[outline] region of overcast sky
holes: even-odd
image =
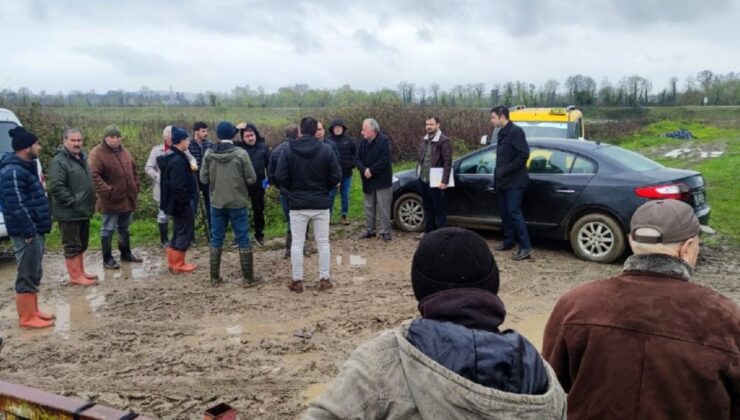
[[[444,90],[458,84],[483,82],[488,86],[514,79],[542,85],[548,79],[562,80],[576,73],[592,76],[599,83],[605,76],[615,83],[623,76],[637,74],[652,80],[655,92],[666,86],[671,75],[679,77],[683,88],[686,76],[708,68],[716,73],[740,72],[740,2],[733,0],[597,0],[582,2],[551,0],[514,1],[386,0],[351,2],[340,0],[293,1],[149,0],[100,1],[78,0],[6,0],[0,7],[1,60],[0,65],[0,89],[25,87],[50,92],[94,89],[101,93],[114,89],[136,90],[145,85],[152,89],[196,92],[209,90],[226,91],[237,85],[263,86],[267,91],[299,83],[321,88],[335,88],[345,84],[365,90],[395,88],[401,80],[425,87],[437,82]]]

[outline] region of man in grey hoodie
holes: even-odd
[[[498,296],[499,276],[497,265],[486,242],[477,234],[461,228],[443,228],[426,234],[420,242],[412,262],[412,286],[421,316],[360,346],[345,363],[325,394],[312,402],[304,418],[309,419],[351,418],[356,419],[410,419],[414,418],[443,419],[566,419],[566,396],[550,366],[545,362],[531,343],[514,330],[500,330],[506,314],[503,302]]]

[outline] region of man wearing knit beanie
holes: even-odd
[[[158,157],[156,161],[161,173],[160,184],[161,196],[160,209],[173,219],[173,236],[166,249],[167,258],[169,269],[172,273],[185,273],[195,271],[196,265],[185,263],[185,254],[190,245],[194,230],[194,220],[195,210],[194,199],[197,195],[197,186],[193,168],[191,167],[187,153],[189,146],[188,132],[172,125],[171,132],[171,153]]]
[[[421,316],[391,331],[387,331],[355,350],[323,396],[311,403],[305,418],[355,418],[372,417],[382,412],[385,419],[427,418],[532,418],[565,418],[566,397],[554,373],[530,342],[513,330],[499,330],[506,313],[503,303],[497,295],[499,284],[499,271],[487,243],[477,234],[461,228],[443,228],[426,234],[420,242],[412,262],[412,286]]]
[[[49,202],[40,179],[36,161],[41,149],[37,136],[21,127],[15,127],[8,132],[12,139],[13,154],[5,152],[0,159],[0,206],[3,210],[6,226],[13,244],[17,265],[17,270],[15,286],[17,311],[19,316],[19,326],[26,328],[42,328],[54,326],[53,315],[39,311],[37,296],[42,276],[42,260],[44,249],[45,235],[51,231],[51,218]]]
[[[261,278],[254,274],[253,252],[249,238],[249,223],[247,207],[248,197],[248,188],[256,182],[257,177],[247,152],[235,146],[232,140],[238,131],[231,122],[223,121],[217,125],[217,134],[219,141],[212,150],[206,150],[199,176],[202,183],[208,185],[211,199],[210,250],[210,277],[213,285],[221,282],[220,267],[226,228],[230,222],[238,245],[244,287],[254,286]]]

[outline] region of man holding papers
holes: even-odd
[[[452,166],[452,147],[451,140],[441,132],[439,118],[435,116],[428,116],[425,125],[427,135],[422,138],[420,145],[418,161],[416,170],[419,181],[419,188],[422,198],[426,221],[424,234],[447,226],[447,211],[445,189],[451,186],[454,181],[451,176]],[[416,238],[421,240],[423,233]]]

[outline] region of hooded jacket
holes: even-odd
[[[212,207],[221,209],[226,208],[234,209],[247,207],[248,199],[248,187],[254,184],[257,178],[250,159],[246,151],[237,147],[229,141],[220,141],[212,149],[207,151],[203,159],[203,166],[200,172],[200,182],[209,185],[209,189]]]
[[[45,234],[51,231],[51,218],[49,202],[39,179],[36,160],[26,161],[11,153],[5,153],[0,158],[0,208],[3,214],[8,235],[26,238],[32,237],[36,234]]]
[[[393,171],[391,161],[390,141],[386,135],[378,133],[375,139],[371,141],[364,139],[361,141],[357,155],[356,166],[360,172],[363,185],[363,193],[370,194],[377,190],[392,187],[392,181]],[[364,172],[368,167],[371,172],[372,176],[369,180],[364,176]]]
[[[82,151],[78,159],[62,145],[56,152],[49,166],[50,191],[52,196],[52,212],[54,219],[65,222],[89,220],[95,213],[95,192],[87,162],[87,157]]]
[[[194,211],[191,205],[197,193],[197,189],[196,178],[186,154],[173,146],[170,153],[164,155],[157,158],[157,163],[161,173],[160,182],[161,194],[160,209],[168,215],[177,216],[187,214],[188,211]]]
[[[355,161],[357,152],[357,148],[354,139],[347,134],[347,128],[342,119],[336,118],[331,123],[329,127],[329,139],[333,140],[339,153],[339,163],[342,170],[342,178],[352,177],[352,171],[355,165]],[[335,136],[333,130],[335,126],[341,126],[343,129],[342,136]]]
[[[411,328],[418,320],[403,325],[392,331],[387,331],[356,349],[345,363],[325,394],[313,401],[305,415],[304,419],[379,419],[564,419],[566,411],[565,395],[552,369],[545,363],[541,362],[542,370],[548,379],[544,392],[538,395],[504,391],[477,383],[447,368],[427,355],[409,341]],[[429,325],[422,330],[448,338],[448,344],[467,349],[466,362],[459,366],[461,370],[476,370],[476,359],[484,366],[490,366],[490,362],[502,361],[501,372],[513,366],[523,358],[529,360],[539,356],[531,345],[517,334],[504,338],[510,345],[505,352],[486,338],[477,343],[474,338],[489,337],[494,333],[469,330],[462,326],[446,322],[422,320]]]
[[[628,257],[622,273],[612,278],[584,284],[568,292],[559,299],[546,326],[542,353],[552,366],[568,396],[568,418],[573,419],[611,418],[661,419],[740,419],[740,308],[731,300],[710,289],[689,282],[691,268],[678,258],[660,254],[642,254]]]
[[[250,123],[246,125],[253,130],[256,136],[256,141],[254,145],[249,145],[242,141],[235,142],[235,145],[245,150],[249,155],[253,167],[257,177],[257,181],[254,186],[259,186],[261,189],[261,184],[264,179],[267,178],[267,171],[270,159],[270,151],[265,141],[264,137],[262,137],[254,124]],[[242,134],[240,131],[240,137]]]
[[[122,145],[116,149],[109,147],[104,140],[90,151],[88,162],[97,197],[96,204],[97,210],[104,214],[132,212],[137,208],[138,193],[140,189],[140,185],[136,166],[132,156]]]
[[[289,205],[291,210],[317,210],[329,209],[329,191],[341,181],[341,171],[335,155],[330,146],[311,136],[305,136],[299,139],[289,142],[279,156],[275,175],[278,185],[286,188],[289,192]]]

